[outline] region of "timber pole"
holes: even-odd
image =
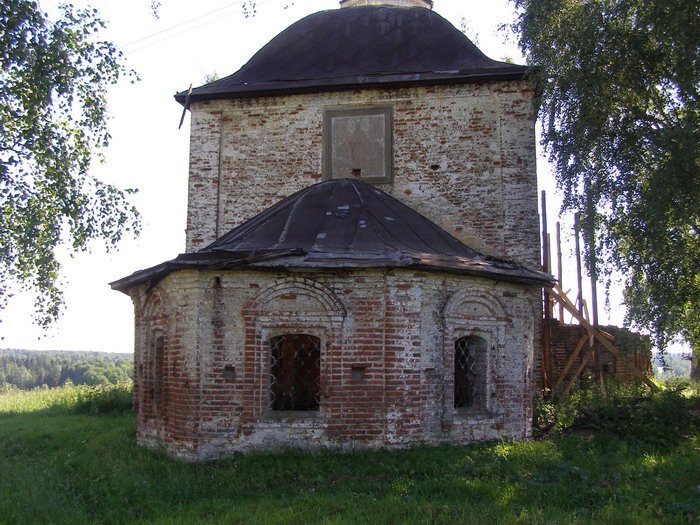
[[[587,209],[587,221],[588,259],[590,272],[591,288],[591,320],[594,328],[599,328],[598,317],[598,308],[597,285],[598,278],[597,265],[597,258],[595,249],[596,243],[595,221],[596,211],[590,186],[588,186],[586,191]],[[606,391],[602,369],[601,350],[599,346],[596,348],[595,342],[592,337],[590,340],[590,347],[594,354],[594,360],[597,379],[602,396],[606,398]]]
[[[561,231],[560,222],[556,222],[556,237],[557,259],[559,286],[564,290],[563,277],[562,250],[561,245]],[[564,322],[564,308],[562,304],[559,304],[559,321],[562,325]]]
[[[580,236],[579,215],[577,212],[574,216],[575,244],[577,271],[577,299],[576,301],[579,313],[583,315],[582,274],[581,252],[580,245]]]
[[[543,330],[542,334],[543,354],[543,388],[546,394],[551,392],[552,369],[551,354],[551,336],[550,295],[546,286],[543,290]],[[543,190],[541,194],[542,236],[541,240],[542,246],[542,267],[544,272],[549,273],[549,266],[548,233],[547,221],[546,192]]]

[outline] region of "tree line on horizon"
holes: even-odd
[[[60,387],[70,382],[76,385],[95,385],[113,384],[133,379],[133,354],[126,354],[91,352],[61,351],[0,350],[0,389],[10,385],[20,389],[30,389],[45,386],[49,388]]]

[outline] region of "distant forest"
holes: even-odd
[[[12,385],[21,389],[31,389],[45,385],[49,387],[61,386],[69,381],[77,385],[91,385],[112,384],[133,379],[133,354],[92,352],[52,351],[0,350],[0,389],[8,385]]]
[[[690,378],[691,360],[691,355],[689,354],[667,353],[662,360],[657,358],[654,363],[654,374],[658,379],[667,380],[678,378]]]

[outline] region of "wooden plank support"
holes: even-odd
[[[552,297],[548,297],[548,300],[546,306],[548,310],[548,315],[549,319],[554,319],[554,301]],[[551,237],[549,233],[546,234],[547,254],[548,258],[549,258],[551,258]],[[551,274],[551,263],[550,259],[547,259],[547,272]]]
[[[559,286],[562,287],[564,286],[563,281],[563,265],[562,256],[561,233],[561,227],[560,222],[556,222],[556,237],[557,259],[557,265],[559,282]],[[564,307],[560,302],[559,307],[559,320],[562,325],[564,322]]]
[[[580,375],[582,371],[593,354],[593,350],[594,346],[590,344],[586,352],[583,356],[581,362],[568,382],[562,392],[562,396],[568,395],[571,389]],[[590,343],[590,337],[585,337],[584,342],[588,341]]]
[[[543,308],[544,318],[542,344],[543,358],[543,390],[546,392],[551,391],[552,373],[552,363],[550,333],[551,310],[550,306],[552,302],[549,296],[547,287],[543,287]],[[541,217],[542,221],[541,226],[542,260],[542,265],[543,271],[549,273],[550,269],[550,257],[549,252],[546,198],[546,193],[543,189],[541,193]]]
[[[553,387],[553,391],[556,391],[561,384],[563,382],[564,378],[571,368],[576,359],[579,355],[585,344],[588,340],[588,336],[584,334],[580,339],[575,348],[573,353],[569,357],[561,373],[557,379]]]
[[[593,327],[577,310],[558,285],[554,285],[550,290],[550,296],[555,300],[561,303],[569,312],[588,332],[590,337],[596,339],[617,358],[620,354],[619,350],[614,346],[610,340],[601,334],[601,331]],[[632,369],[644,382],[654,392],[661,390],[633,363]]]
[[[574,218],[575,246],[575,252],[577,271],[577,284],[578,288],[577,295],[577,304],[579,313],[583,314],[583,306],[582,283],[582,266],[581,259],[580,240],[579,217],[579,213],[575,213]]]

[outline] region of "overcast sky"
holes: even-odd
[[[138,72],[142,80],[133,85],[126,82],[114,88],[109,98],[112,140],[104,164],[95,165],[95,172],[104,180],[140,190],[134,201],[143,217],[143,232],[137,240],[125,239],[117,252],[106,254],[98,242],[91,252],[71,256],[61,251],[66,309],[61,319],[46,333],[31,323],[33,297],[21,295],[12,300],[2,316],[0,348],[13,348],[133,352],[133,308],[128,296],[109,289],[108,282],[172,258],[184,251],[185,236],[189,135],[189,114],[181,130],[177,128],[183,108],[172,99],[175,92],[187,89],[190,84],[201,85],[208,75],[226,76],[236,71],[262,46],[291,23],[312,12],[337,8],[338,0],[258,0],[255,16],[245,18],[242,7],[245,1],[206,1],[162,0],[158,20],[151,15],[149,0],[93,0],[90,4],[98,8],[109,25],[105,36],[119,45],[127,60],[127,65]],[[511,58],[520,63],[525,63],[513,38],[498,30],[499,26],[512,21],[513,13],[508,0],[434,0],[434,9],[459,28],[466,27],[467,32],[487,55],[495,59]],[[551,231],[558,209],[551,173],[541,157],[538,165],[540,188],[548,191]],[[624,312],[617,297],[613,297],[611,312],[601,311],[601,322],[621,323]],[[572,288],[574,268],[568,261],[564,289]],[[563,226],[567,243],[565,253],[570,253],[573,242],[569,239],[570,219]],[[59,3],[54,0],[41,0],[42,7],[50,11]]]

